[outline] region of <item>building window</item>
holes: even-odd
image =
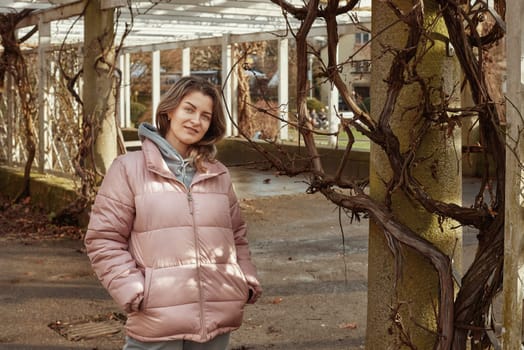
[[[369,73],[371,69],[371,60],[356,60],[351,62],[352,72],[353,73]]]
[[[367,43],[370,39],[370,33],[364,32],[357,32],[359,33],[355,33],[355,43],[358,45],[363,45]]]

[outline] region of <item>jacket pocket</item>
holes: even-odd
[[[238,273],[240,276],[244,283],[246,288],[248,288],[248,284],[247,279],[239,264],[238,263],[234,264],[234,265],[238,271]]]
[[[251,296],[251,292],[252,292],[247,281],[247,279],[245,275],[240,266],[241,265],[236,264],[236,266],[242,279],[244,283],[244,290],[246,294],[247,298],[248,301]]]
[[[181,265],[183,266],[152,268],[146,268],[144,294],[143,310],[147,309],[150,310],[156,308],[169,307],[194,303],[198,303],[200,296],[199,292],[198,275],[195,265]]]
[[[221,264],[214,266],[202,266],[202,278],[207,282],[208,286],[207,294],[211,296],[211,300],[230,300],[243,301],[247,300],[249,293],[249,289],[247,281],[239,265],[235,263],[229,264]]]
[[[150,268],[146,268],[145,271],[144,294],[142,303],[141,308],[141,310],[146,310],[148,305],[150,291],[152,276],[152,269]]]

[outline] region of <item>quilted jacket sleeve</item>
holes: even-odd
[[[248,243],[247,234],[247,227],[245,222],[242,217],[237,197],[231,183],[229,191],[229,199],[231,216],[233,229],[238,262],[246,278],[252,294],[249,300],[249,303],[254,303],[260,297],[262,290],[259,280],[258,280],[256,268],[251,259],[251,255]]]
[[[102,284],[121,308],[128,312],[137,311],[143,298],[144,282],[144,277],[141,271],[137,268],[136,263],[128,250],[128,242],[135,215],[134,194],[125,168],[120,158],[117,158],[109,168],[100,188],[91,211],[89,224],[85,238],[85,244],[90,261],[94,270]]]

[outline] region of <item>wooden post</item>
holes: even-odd
[[[523,180],[524,173],[522,167],[524,148],[523,134],[518,132],[523,128],[522,114],[524,110],[523,68],[524,46],[524,25],[522,21],[524,14],[524,6],[521,0],[508,0],[506,17],[507,29],[506,51],[507,65],[507,101],[506,105],[507,131],[506,181],[505,198],[506,207],[505,218],[505,233],[503,295],[504,299],[503,312],[503,349],[521,349],[523,322],[523,293],[524,263],[524,241],[522,229],[524,227],[523,194],[524,185]]]

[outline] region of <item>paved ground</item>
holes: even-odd
[[[367,259],[367,221],[343,225],[344,245],[336,208],[319,196],[302,194],[307,186],[300,180],[274,176],[268,172],[255,172],[239,168],[232,171],[238,194],[242,201],[242,208],[249,225],[252,251],[265,290],[263,298],[255,305],[247,308],[243,327],[232,335],[232,350],[254,349],[311,350],[326,349],[363,349],[366,317]],[[38,350],[65,349],[121,349],[123,336],[120,331],[119,310],[99,284],[92,272],[79,240],[64,239],[38,240],[27,236],[23,239],[13,239],[0,235],[0,311],[0,349],[34,349]],[[94,329],[82,330],[79,325],[83,321],[96,319],[101,332],[115,330],[114,334],[85,339],[85,334],[95,334]],[[465,179],[465,201],[470,201],[476,184],[475,180]],[[473,233],[466,232],[465,251],[472,253],[475,241]],[[65,333],[63,337],[53,327]]]

